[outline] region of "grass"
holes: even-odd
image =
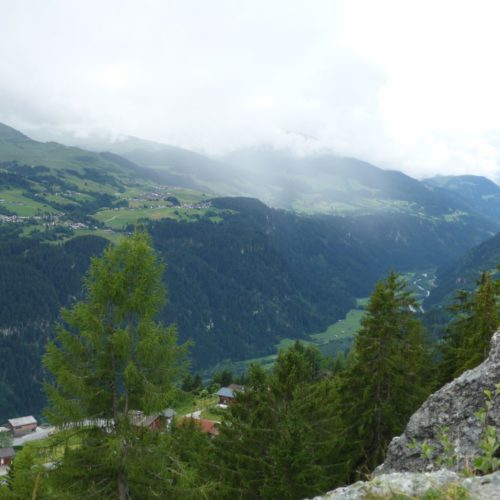
[[[206,397],[198,397],[190,393],[184,393],[182,398],[178,405],[176,405],[175,409],[177,413],[177,417],[179,418],[188,414],[201,410],[205,410],[217,404],[219,398],[215,395],[210,395]]]
[[[11,189],[13,190],[6,190],[0,191],[0,204],[19,216],[33,216],[45,213],[50,214],[55,214],[59,212],[57,210],[45,204],[36,201],[23,195],[23,191]]]
[[[116,244],[123,238],[123,234],[115,232],[109,229],[99,229],[95,230],[91,229],[78,229],[74,231],[74,237],[79,236],[93,235],[102,237],[115,244]]]
[[[176,219],[173,208],[168,207],[166,208],[146,208],[128,209],[124,208],[120,209],[107,209],[99,211],[93,216],[97,219],[105,224],[109,228],[117,230],[122,229],[128,225],[136,223],[139,219],[146,218],[153,220],[168,218]]]
[[[222,417],[222,415],[220,414],[211,412],[209,408],[208,410],[203,411],[201,414],[201,418],[209,420],[221,421]]]
[[[323,332],[310,335],[311,339],[319,346],[339,340],[353,338],[360,326],[361,320],[364,314],[364,311],[360,309],[351,309],[344,320],[340,320],[330,326]]]

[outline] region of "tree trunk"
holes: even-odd
[[[123,472],[119,472],[118,477],[118,488],[119,500],[127,500],[131,497],[129,497],[127,481],[125,476]]]

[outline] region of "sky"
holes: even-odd
[[[118,139],[125,134],[214,154],[225,153],[237,148],[265,144],[306,154],[327,149],[421,178],[439,174],[479,174],[500,182],[500,66],[498,62],[500,1],[469,0],[265,0],[0,0],[0,121],[28,133],[62,130],[82,136],[99,133]]]

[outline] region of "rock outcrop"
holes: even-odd
[[[381,475],[370,481],[360,481],[349,486],[336,489],[322,496],[318,496],[313,500],[358,500],[370,498],[468,498],[476,500],[489,500],[498,499],[500,495],[500,471],[485,476],[468,478],[462,477],[455,472],[444,470],[434,472],[420,473],[393,473]]]
[[[390,442],[385,462],[374,471],[375,475],[393,472],[415,472],[432,470],[435,466],[437,457],[447,458],[443,445],[443,435],[453,449],[447,453],[457,464],[447,464],[448,468],[462,469],[471,465],[474,457],[478,455],[480,442],[484,431],[484,426],[476,415],[479,410],[485,407],[485,397],[484,390],[488,389],[495,393],[495,385],[500,382],[500,330],[492,336],[489,357],[481,364],[475,368],[464,372],[461,376],[444,386],[429,397],[410,419],[404,433]],[[486,424],[494,426],[500,436],[500,395],[494,399],[493,408],[488,412]],[[429,452],[429,458],[422,458],[422,446],[424,442]]]
[[[496,384],[500,383],[500,330],[492,336],[490,354],[482,364],[466,372],[430,396],[411,418],[403,434],[391,440],[385,462],[375,470],[371,481],[360,481],[349,486],[340,488],[319,497],[314,500],[348,500],[393,497],[399,495],[404,497],[419,498],[433,491],[443,494],[438,498],[468,498],[489,500],[500,497],[500,471],[484,476],[466,477],[455,472],[472,467],[474,458],[480,453],[480,444],[483,436],[485,425],[494,426],[500,436],[500,394],[494,398],[492,408],[486,413],[486,420],[483,424],[476,413],[485,407],[485,390],[490,390],[494,396]]]

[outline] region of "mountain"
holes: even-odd
[[[471,289],[475,287],[476,282],[483,271],[490,271],[496,274],[496,266],[500,264],[500,232],[467,252],[465,255],[449,264],[441,267],[437,271],[437,278],[436,282],[437,286],[427,300],[425,305],[435,307],[444,308],[452,301],[455,290],[460,288]]]
[[[215,159],[178,148],[133,139],[110,144],[111,149],[138,164],[159,170],[172,182],[184,186],[222,195],[237,195],[255,197],[274,207],[289,209],[302,213],[320,213],[340,215],[352,214],[359,215],[378,213],[401,213],[417,215],[424,217],[459,217],[465,213],[474,212],[468,202],[439,187],[423,183],[400,172],[384,170],[368,163],[351,158],[345,158],[330,152],[322,152],[299,157],[290,151],[264,147],[241,149]]]
[[[86,261],[105,246],[106,240],[81,240],[77,236],[89,233],[113,240],[132,230],[137,222],[150,231],[156,249],[167,264],[166,279],[171,299],[161,316],[164,321],[178,323],[181,339],[194,339],[193,364],[198,370],[228,359],[237,360],[272,354],[279,342],[323,331],[354,307],[357,298],[368,296],[375,282],[391,269],[407,271],[437,267],[455,259],[499,230],[496,223],[468,210],[465,200],[456,201],[446,191],[423,184],[399,172],[386,171],[354,159],[343,159],[329,153],[299,158],[285,152],[265,149],[235,153],[219,160],[184,150],[133,139],[121,141],[121,152],[93,152],[52,142],[35,141],[4,125],[0,129],[0,229],[2,238],[0,248],[2,299],[0,349],[9,359],[9,372],[0,373],[0,385],[5,396],[0,408],[25,408],[30,398],[40,407],[40,354],[61,306],[69,305],[81,292],[82,265],[74,265],[72,252],[82,244]],[[199,184],[201,179],[218,189],[262,189],[281,194],[281,205],[297,208],[298,200],[311,200],[311,211],[272,208],[252,197],[210,197],[205,193],[166,183],[165,178],[173,176]],[[27,364],[33,365],[33,385],[22,379]],[[330,213],[333,205],[342,203],[341,217]],[[136,166],[135,161],[163,163],[167,165]]]
[[[408,213],[424,216],[442,216],[468,210],[465,204],[452,199],[439,189],[427,186],[401,172],[386,170],[356,159],[342,157],[330,152],[324,152],[298,157],[287,151],[268,148],[250,148],[236,151],[224,157],[224,161],[233,165],[245,172],[256,172],[251,180],[251,185],[266,186],[273,204],[309,213],[316,212],[341,214]]]
[[[301,157],[295,155],[290,151],[265,147],[242,149],[215,159],[169,146],[133,141],[129,142],[111,144],[111,149],[140,165],[154,168],[161,171],[170,180],[184,186],[223,195],[228,194],[255,197],[274,207],[289,209],[304,213],[348,214],[399,213],[415,214],[432,217],[437,216],[459,217],[463,212],[471,212],[467,202],[451,195],[447,191],[420,182],[398,171],[387,171],[367,163],[351,158],[344,158],[330,152],[324,152]],[[129,149],[130,143],[141,147]]]
[[[218,157],[212,157],[181,148],[132,137],[122,137],[112,140],[102,137],[78,138],[65,135],[61,139],[98,151],[110,151],[126,158],[138,165],[154,169],[162,175],[163,180],[171,184],[201,191],[209,194],[257,197],[272,207],[290,209],[302,213],[319,213],[341,215],[351,214],[402,213],[417,215],[424,217],[459,217],[464,213],[475,212],[468,200],[453,193],[437,184],[420,182],[398,171],[388,171],[353,158],[344,158],[330,151],[325,151],[299,156],[289,151],[265,146],[240,149]]]
[[[471,221],[464,227],[452,222],[436,221],[432,224],[413,216],[393,214],[356,217],[307,216],[270,208],[257,200],[246,198],[221,198],[211,200],[211,207],[205,216],[195,219],[161,219],[142,222],[153,238],[155,248],[167,265],[165,279],[169,292],[169,302],[159,317],[166,323],[176,322],[181,340],[195,340],[191,351],[193,369],[205,368],[227,359],[240,360],[274,353],[277,344],[284,339],[306,338],[309,334],[323,331],[355,306],[356,298],[368,296],[376,280],[381,278],[391,269],[402,270],[435,267],[460,254],[482,237]],[[43,404],[40,388],[42,373],[39,363],[44,344],[53,334],[53,325],[61,306],[69,305],[82,292],[81,279],[91,256],[102,251],[107,241],[96,237],[79,237],[47,244],[38,237],[21,236],[21,228],[13,224],[1,225],[0,266],[0,292],[3,298],[0,310],[0,353],[9,366],[0,374],[0,386],[3,397],[0,407],[6,412],[30,410],[37,413]],[[215,220],[210,215],[210,209],[219,214]]]
[[[459,176],[439,176],[423,180],[426,185],[436,188],[440,188],[467,202],[471,209],[478,213],[495,221],[500,221],[500,186],[487,178],[481,176],[465,175]]]
[[[189,218],[200,215],[194,204],[204,200],[203,194],[170,187],[158,171],[136,165],[132,161],[110,152],[94,152],[53,142],[41,142],[33,140],[8,126],[0,125],[0,221],[21,225],[28,234],[35,231],[48,237],[68,236],[79,232],[99,230],[102,236],[114,238],[112,231],[142,218],[177,217]],[[127,209],[117,214],[117,209]]]

